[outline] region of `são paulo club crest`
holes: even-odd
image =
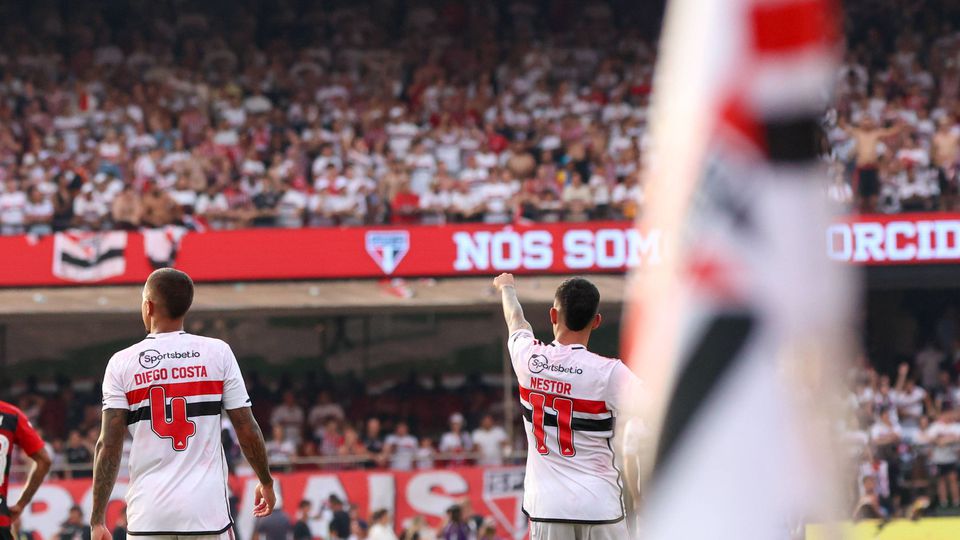
[[[390,275],[395,270],[409,250],[410,244],[409,231],[368,231],[365,235],[365,249],[385,274]]]

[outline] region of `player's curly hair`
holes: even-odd
[[[555,296],[561,319],[566,327],[573,331],[580,331],[587,327],[593,320],[599,311],[600,293],[596,286],[585,278],[575,277],[566,280],[560,284],[556,291]]]

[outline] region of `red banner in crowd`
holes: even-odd
[[[44,237],[0,237],[0,286],[45,286],[83,283],[140,284],[155,266],[173,264],[201,282],[306,279],[366,278],[480,275],[506,271],[531,274],[622,272],[637,265],[658,264],[662,254],[660,230],[636,231],[627,221],[514,225],[490,225],[472,224],[433,226],[281,229],[254,229],[189,233],[177,228],[139,232],[65,233]],[[862,265],[960,263],[960,214],[911,214],[887,216],[853,216],[833,224],[825,233],[825,253],[833,259]]]
[[[391,513],[398,534],[409,520],[416,516],[423,516],[431,527],[440,526],[448,507],[469,499],[474,513],[488,517],[497,523],[501,535],[521,540],[526,534],[526,519],[521,511],[522,489],[524,471],[522,467],[482,468],[463,468],[405,472],[393,471],[357,471],[275,474],[275,486],[279,504],[293,522],[297,519],[296,510],[301,500],[311,501],[313,512],[321,516],[309,522],[315,538],[324,538],[327,525],[320,507],[332,493],[357,507],[361,516],[367,519],[374,510],[385,509]],[[23,513],[22,528],[36,532],[41,540],[54,539],[71,506],[79,505],[88,519],[92,504],[90,479],[79,480],[48,481],[38,490],[33,502]],[[229,483],[231,490],[239,499],[236,521],[241,540],[250,540],[254,526],[252,514],[254,489],[258,481],[252,477],[231,477]],[[122,507],[126,484],[120,481],[114,490],[107,518],[111,530]],[[13,486],[10,497],[16,500],[21,486]]]

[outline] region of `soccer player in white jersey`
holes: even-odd
[[[260,480],[255,492],[254,515],[261,518],[271,513],[276,502],[262,433],[251,411],[251,405],[237,361],[230,347],[221,340],[186,334],[182,324],[193,299],[193,282],[185,273],[167,268],[152,272],[143,289],[141,312],[148,336],[139,343],[113,355],[104,374],[102,427],[94,458],[93,501],[91,516],[92,540],[107,540],[112,537],[105,524],[105,512],[118,472],[125,433],[128,429],[134,439],[129,459],[130,480],[126,496],[129,536],[176,537],[188,536],[205,539],[233,539],[233,520],[229,509],[227,485],[227,464],[222,450],[221,411],[225,409],[235,429],[243,453]]]
[[[510,332],[508,345],[513,367],[518,379],[528,447],[522,511],[530,518],[530,540],[620,540],[628,538],[623,497],[623,481],[615,465],[612,443],[616,416],[626,407],[625,400],[638,392],[639,384],[632,372],[620,361],[593,354],[586,349],[591,333],[600,325],[599,290],[584,278],[569,278],[559,286],[549,313],[555,339],[551,344],[535,340],[531,325],[526,321],[516,294],[514,276],[502,273],[493,283],[501,293],[505,318]]]

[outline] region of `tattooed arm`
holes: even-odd
[[[93,540],[99,540],[104,532],[108,535],[105,525],[105,513],[119,470],[128,411],[124,409],[105,409],[102,414],[102,423],[100,435],[95,448],[93,479],[93,505],[91,513],[91,527],[93,531]]]
[[[520,329],[532,330],[532,326],[526,320],[521,306],[518,299],[515,287],[515,281],[512,274],[504,273],[494,279],[493,285],[501,292],[504,314],[508,329],[511,334]]]
[[[272,511],[276,500],[273,488],[273,481],[269,468],[263,435],[256,420],[253,416],[250,406],[227,410],[227,411],[237,435],[242,451],[248,462],[255,472],[259,480],[259,484],[256,489],[254,514],[257,518],[269,515]]]

